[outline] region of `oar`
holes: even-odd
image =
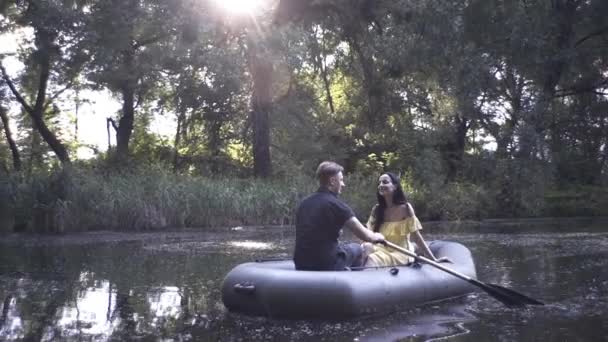
[[[498,285],[485,283],[458,272],[422,256],[419,256],[412,252],[395,244],[388,241],[383,242],[388,246],[401,252],[424,262],[434,267],[453,275],[470,283],[482,289],[491,296],[508,306],[513,307],[519,307],[527,305],[544,305],[544,303],[510,289]]]

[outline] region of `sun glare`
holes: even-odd
[[[250,14],[254,12],[260,8],[261,0],[214,0],[219,7],[223,10],[229,13],[234,14]]]

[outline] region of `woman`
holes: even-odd
[[[448,260],[444,258],[437,259],[431,251],[420,233],[422,227],[411,206],[408,202],[402,189],[399,178],[395,174],[388,172],[380,175],[377,195],[378,203],[373,208],[367,224],[368,229],[384,234],[386,240],[403,247],[414,252],[413,241],[418,248],[420,254],[431,260],[438,262]],[[414,261],[412,257],[386,246],[363,243],[364,251],[368,255],[365,263],[366,267],[401,265],[407,264]]]

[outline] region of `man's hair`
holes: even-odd
[[[331,161],[325,161],[320,163],[316,171],[316,175],[321,185],[329,185],[329,179],[345,169],[340,165]]]

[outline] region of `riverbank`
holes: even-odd
[[[576,217],[546,217],[524,218],[514,218],[508,219],[504,218],[476,220],[446,221],[423,221],[422,223],[424,228],[433,232],[439,232],[444,233],[468,231],[469,232],[492,233],[541,232],[567,232],[576,226],[577,231],[598,232],[605,232],[608,225],[608,216],[578,216]]]
[[[176,246],[180,244],[201,243],[205,244],[222,243],[226,235],[237,235],[243,238],[259,239],[260,236],[281,236],[285,234],[292,234],[295,229],[292,225],[269,225],[267,226],[248,226],[189,228],[173,228],[151,231],[130,232],[105,230],[56,234],[14,233],[0,235],[0,244],[7,245],[34,246],[55,246],[82,245],[106,243],[123,243],[134,242],[157,245],[170,244]],[[576,227],[576,232],[606,232],[608,225],[608,216],[580,217],[558,218],[554,217],[511,219],[496,219],[449,221],[422,221],[423,229],[425,234],[440,234],[444,235],[466,233],[500,234],[535,233],[569,233]],[[350,234],[346,232],[345,239],[354,239]]]

